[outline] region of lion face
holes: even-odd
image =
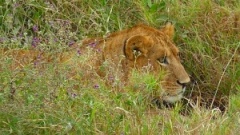
[[[163,42],[155,42],[153,43],[151,48],[149,48],[146,54],[143,53],[136,57],[134,61],[135,65],[135,67],[140,68],[147,66],[151,66],[151,72],[156,73],[156,75],[163,70],[167,73],[164,79],[159,82],[161,84],[163,92],[162,95],[163,100],[167,101],[168,102],[174,102],[181,99],[186,88],[186,84],[190,81],[190,79],[183,66],[180,61],[178,48],[170,41],[166,41],[167,44],[163,46]]]
[[[121,60],[123,71],[127,77],[131,68],[135,68],[140,69],[144,67],[149,66],[152,73],[157,75],[157,73],[163,70],[166,72],[165,78],[159,82],[160,85],[163,92],[162,92],[161,96],[164,101],[172,103],[181,99],[186,88],[186,83],[190,83],[190,79],[183,66],[180,61],[179,55],[179,51],[175,44],[173,43],[172,39],[174,32],[174,28],[172,24],[167,24],[163,29],[159,30],[144,25],[140,25],[127,30],[122,31],[109,36],[102,44],[101,46],[104,46],[103,58],[112,61],[117,65]],[[121,57],[123,54],[124,58]]]

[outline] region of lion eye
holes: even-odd
[[[168,61],[166,56],[163,57],[158,59],[158,61],[162,64],[168,64]]]

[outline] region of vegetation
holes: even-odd
[[[105,36],[109,33],[127,28],[139,23],[145,23],[158,29],[168,21],[173,22],[176,27],[175,42],[181,50],[184,65],[194,81],[188,88],[185,99],[189,103],[180,102],[169,108],[159,107],[152,102],[153,97],[160,93],[153,88],[157,87],[156,78],[147,73],[140,74],[134,71],[132,75],[132,86],[126,86],[116,78],[100,78],[88,66],[90,59],[89,54],[76,50],[80,55],[74,59],[86,66],[74,67],[67,67],[54,63],[47,65],[46,69],[40,70],[32,65],[25,67],[21,70],[10,71],[10,59],[0,55],[0,134],[185,134],[238,134],[240,121],[240,1],[224,0],[194,0],[190,1],[176,0],[83,0],[76,1],[53,0],[0,0],[0,42],[1,48],[34,49],[43,51],[53,54],[66,51],[73,43],[78,43],[83,39],[90,36]],[[67,79],[67,74],[71,68],[79,68],[76,79]],[[113,86],[106,85],[106,81],[114,81]],[[92,80],[85,79],[86,75],[91,75]],[[121,91],[122,87],[126,91]],[[145,78],[140,80],[137,78]]]

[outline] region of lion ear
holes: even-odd
[[[152,47],[153,43],[153,41],[150,36],[134,35],[136,36],[133,36],[126,40],[124,46],[124,53],[126,57],[130,60],[134,60],[135,58],[134,54],[134,50],[139,51],[145,56],[147,56],[148,50]]]
[[[163,29],[163,32],[171,38],[173,38],[175,32],[174,29],[174,25],[170,22],[168,22]]]

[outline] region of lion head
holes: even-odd
[[[140,69],[147,66],[150,66],[151,72],[155,74],[163,70],[166,72],[166,76],[159,83],[163,92],[162,92],[161,96],[164,101],[172,103],[181,99],[186,88],[186,84],[190,82],[190,79],[188,75],[180,61],[179,54],[179,50],[173,42],[174,28],[172,24],[168,23],[165,27],[159,30],[142,24],[122,31],[111,34],[107,37],[103,39],[98,39],[94,42],[97,44],[96,48],[102,50],[101,59],[100,65],[106,61],[109,61],[113,63],[112,66],[115,68],[121,68],[120,71],[124,73],[124,77],[128,76],[131,69]]]

